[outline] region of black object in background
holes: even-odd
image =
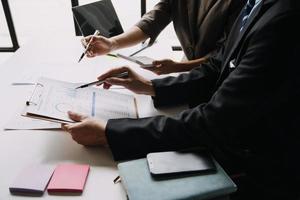
[[[118,35],[124,32],[111,0],[102,0],[92,3],[73,7],[72,10],[75,19],[81,31],[83,36],[94,35],[95,30],[99,30],[101,35],[109,38],[113,36]]]
[[[216,167],[210,154],[203,150],[190,150],[188,151],[173,151],[163,152],[151,153],[147,154],[147,160],[151,175],[158,177],[163,176],[177,175],[181,175],[197,173],[207,173],[216,171]]]
[[[180,46],[172,46],[172,50],[175,51],[182,51],[182,47]]]
[[[13,46],[11,47],[0,47],[0,52],[15,52],[19,47],[19,46],[15,30],[11,13],[9,5],[8,0],[1,0],[2,5],[5,16],[5,17],[7,24],[11,40]]]

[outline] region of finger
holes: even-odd
[[[69,126],[68,124],[61,124],[61,129],[68,132]]]
[[[107,84],[109,83],[104,82],[103,87],[105,89],[109,89],[111,86],[111,84]]]
[[[160,65],[165,63],[169,61],[169,59],[160,59],[162,60],[157,60],[153,61],[153,64],[156,65]]]
[[[152,66],[154,67],[141,67],[144,69],[150,71],[155,71],[157,68],[157,66]]]
[[[96,53],[95,55],[93,51],[87,51],[86,56],[90,58],[91,58],[96,56]]]
[[[95,36],[91,37],[87,45],[87,51],[92,51],[94,47],[95,43],[94,40],[95,42],[94,37]]]
[[[159,70],[156,70],[152,72],[156,73],[154,74],[160,75],[164,74],[163,71]]]
[[[82,39],[81,40],[82,45],[86,48],[86,47],[92,36],[89,36],[85,37]]]
[[[68,111],[69,118],[77,122],[80,122],[87,118],[87,116],[77,113],[70,111]]]
[[[86,48],[87,43],[84,37],[82,40],[81,38],[81,43],[84,48]]]
[[[75,122],[77,123],[67,124],[62,124],[62,126],[61,126],[63,130],[71,134],[73,134],[73,130],[77,128],[82,122]]]
[[[95,55],[91,53],[87,53],[86,55],[88,58],[92,58],[96,56]]]
[[[112,69],[103,74],[98,77],[98,80],[103,80],[107,78],[111,77],[117,74],[124,72],[127,72],[125,71],[129,72],[132,71],[128,68],[130,67],[124,66],[123,67],[115,68]]]
[[[105,82],[111,85],[117,85],[127,87],[129,83],[129,80],[127,79],[122,78],[118,78],[112,77],[114,78],[110,78],[106,79],[106,80]]]
[[[162,63],[162,60],[155,60],[151,63],[154,65],[158,65]]]
[[[173,62],[173,60],[169,59],[163,59],[161,60],[157,60],[152,62],[157,64],[155,65],[164,65],[169,64]]]

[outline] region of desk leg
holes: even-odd
[[[143,16],[146,12],[146,0],[141,0],[141,16]]]
[[[77,23],[76,22],[74,18],[74,22],[75,32],[76,36],[81,36],[82,35],[79,28]],[[79,4],[78,0],[71,0],[71,3],[72,7],[76,6],[80,5]]]
[[[15,52],[19,47],[19,46],[13,22],[10,10],[9,5],[7,0],[1,0],[5,16],[9,31],[13,47],[0,47],[0,52]]]

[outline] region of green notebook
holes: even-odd
[[[227,195],[236,191],[237,189],[235,184],[216,161],[214,161],[217,168],[217,172],[208,174],[199,174],[185,177],[181,176],[169,179],[155,179],[151,176],[146,159],[140,159],[136,160],[119,163],[118,167],[122,183],[130,200],[180,200],[189,200],[196,199],[198,200],[211,199]]]

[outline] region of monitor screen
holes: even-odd
[[[92,3],[73,7],[72,9],[75,20],[83,36],[86,36],[94,34],[95,30],[99,30],[101,35],[109,38],[113,36],[118,35],[124,32],[111,0],[102,0]]]

